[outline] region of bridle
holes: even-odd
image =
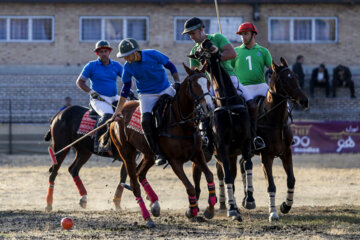
[[[198,96],[194,93],[191,82],[195,79],[201,78],[202,77],[206,78],[206,77],[205,73],[201,72],[200,73],[196,73],[188,77],[185,81],[188,81],[186,92],[186,94],[190,94],[190,95],[193,100],[195,106],[193,111],[186,116],[185,117],[181,110],[181,105],[178,92],[176,95],[177,104],[181,122],[180,120],[181,123],[185,122],[192,121],[198,118],[199,117],[192,117],[194,114],[197,115],[196,113],[201,110],[202,106],[200,105],[200,101],[208,95],[210,96],[210,92],[203,93],[202,95]]]
[[[287,70],[291,70],[287,67],[285,67],[282,69],[277,73],[273,72],[276,74],[275,77],[275,84],[277,84],[279,86],[280,92],[284,92],[286,94],[282,94],[278,92],[273,91],[270,87],[268,91],[272,96],[280,97],[282,100],[268,111],[264,113],[257,118],[257,120],[260,120],[261,119],[274,110],[278,107],[283,103],[287,101],[289,101],[293,103],[296,103],[296,101],[282,86],[281,82],[280,73],[281,73]],[[291,119],[291,113],[294,107],[294,104],[289,110],[289,115]],[[297,90],[301,88],[298,87],[293,90]]]

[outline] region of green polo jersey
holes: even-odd
[[[257,44],[250,49],[246,48],[244,44],[235,48],[237,54],[236,58],[231,60],[231,65],[234,69],[237,76],[240,82],[244,85],[250,85],[263,83],[267,82],[265,81],[264,68],[265,66],[269,68],[271,66],[272,58],[270,52],[265,48]]]
[[[226,45],[230,43],[228,39],[226,37],[219,33],[215,33],[217,34],[206,34],[207,39],[209,39],[219,50],[221,54],[222,50],[221,49]],[[220,64],[229,75],[230,76],[236,76],[236,75],[231,64],[230,60],[226,60],[228,61],[221,61],[221,63]],[[190,58],[190,67],[195,67],[200,66],[200,62],[198,60]],[[193,54],[199,45],[199,43],[196,43],[194,47],[192,49],[190,53],[190,55]]]

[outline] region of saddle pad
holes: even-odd
[[[127,126],[127,128],[131,129],[141,134],[143,134],[141,123],[141,119],[140,106],[138,106],[132,115],[132,116]]]
[[[87,134],[89,132],[94,129],[94,128],[96,124],[97,120],[92,119],[89,115],[90,111],[89,109],[83,116],[79,127],[77,133],[83,135]],[[95,133],[94,133],[90,135],[93,136],[94,136]]]

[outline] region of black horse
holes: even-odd
[[[214,111],[210,126],[212,130],[212,134],[214,138],[215,152],[215,157],[218,163],[222,165],[225,173],[225,179],[228,201],[228,209],[227,215],[235,220],[242,221],[241,215],[236,203],[234,195],[234,181],[236,174],[237,156],[242,155],[245,159],[244,164],[247,174],[247,196],[245,203],[249,209],[255,208],[255,201],[253,197],[252,174],[252,161],[250,123],[250,118],[245,100],[242,96],[238,95],[229,75],[225,71],[220,64],[220,55],[217,53],[211,53],[204,41],[191,57],[197,59],[203,63],[210,77],[215,94],[216,109]],[[193,175],[198,195],[199,197],[200,191],[199,183],[200,179],[200,172],[195,166]],[[224,175],[222,174],[222,170],[218,166],[218,176],[220,180],[220,185],[223,184]],[[225,192],[220,192],[220,201],[222,196]]]
[[[79,126],[84,115],[89,109],[85,107],[75,105],[67,108],[64,110],[59,112],[50,120],[51,126],[49,131],[45,136],[45,141],[49,141],[52,140],[52,147],[53,151],[57,152],[76,140],[83,136],[77,133]],[[88,160],[93,153],[103,157],[110,157],[119,160],[121,159],[114,145],[112,144],[111,156],[109,153],[104,153],[100,155],[94,152],[94,137],[88,136],[73,146],[76,153],[75,159],[69,167],[68,170],[72,177],[79,191],[81,198],[79,203],[82,208],[86,208],[87,202],[87,192],[79,176],[79,172],[81,168]],[[47,211],[52,211],[53,195],[55,180],[62,163],[64,160],[70,149],[68,149],[56,155],[56,162],[58,163],[52,165],[49,170],[50,174],[49,179],[49,185],[48,192],[46,197],[47,205],[45,209]],[[122,184],[126,182],[127,174],[124,164],[122,164],[120,174],[120,182],[115,192],[113,200],[116,209],[120,209],[120,204],[122,193],[124,188]],[[99,117],[93,110],[92,115],[94,119]],[[131,100],[136,98],[132,93],[129,98]]]

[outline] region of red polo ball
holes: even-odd
[[[61,220],[61,224],[64,229],[68,230],[72,229],[72,228],[74,224],[73,220],[71,219],[73,218],[66,217]]]

